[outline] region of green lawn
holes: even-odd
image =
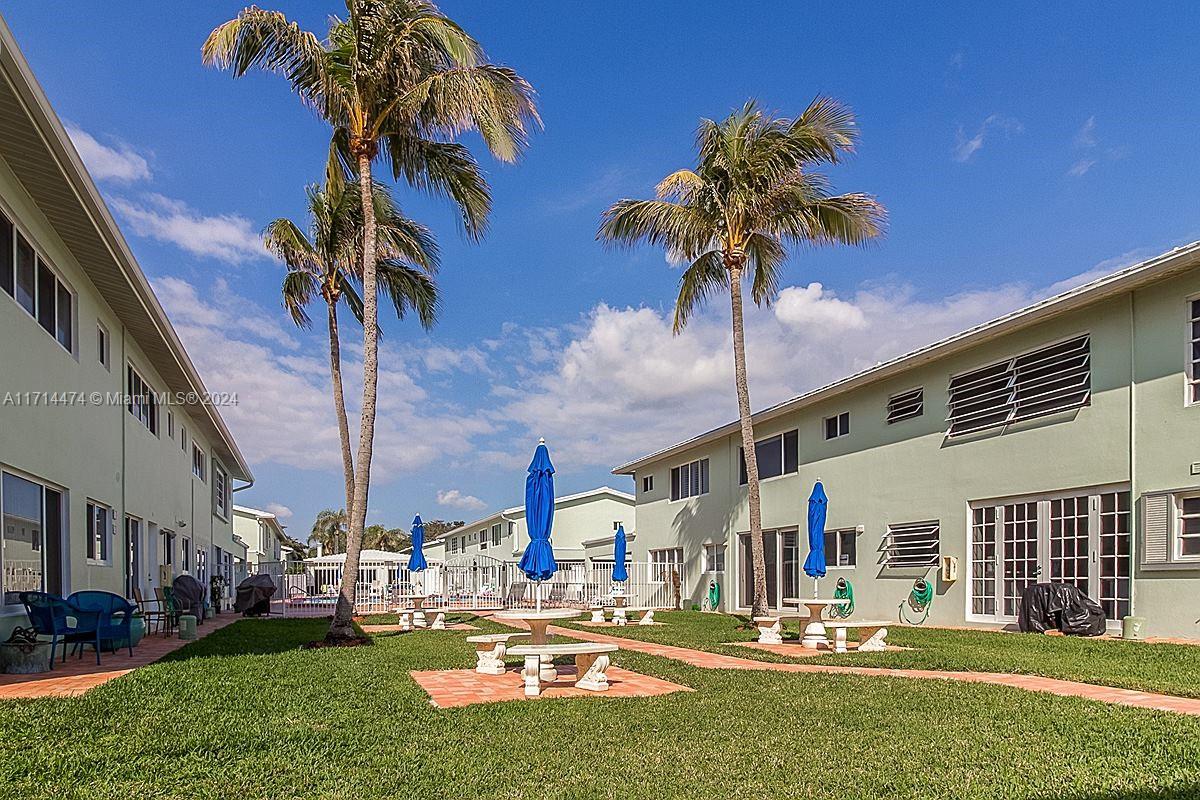
[[[406,673],[408,669],[468,667],[474,660],[463,631],[378,635],[370,647],[302,652],[297,646],[324,633],[322,620],[251,620],[214,633],[165,659],[77,698],[0,703],[0,796],[18,798],[388,798],[725,798],[825,797],[832,798],[1192,798],[1200,796],[1200,720],[1000,688],[930,681],[709,670],[630,652],[619,653],[617,664],[693,687],[697,691],[654,698],[520,701],[452,710],[434,709]],[[803,753],[819,752],[816,764],[805,764]],[[693,625],[673,620],[676,633]]]
[[[811,663],[1030,674],[1189,697],[1200,697],[1200,646],[1159,644],[1036,635],[894,626],[889,631],[889,643],[915,649],[911,651],[845,655],[829,654],[805,661]],[[757,632],[735,617],[695,612],[658,612],[654,617],[668,625],[649,627],[604,628],[604,633],[770,661],[796,660],[727,643],[756,640]],[[791,640],[799,637],[798,622],[790,620],[786,631]]]

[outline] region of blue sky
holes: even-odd
[[[732,18],[726,4],[572,3],[561,7],[449,1],[442,7],[482,41],[493,60],[516,67],[537,89],[545,125],[522,162],[509,167],[485,159],[496,202],[489,237],[479,246],[463,241],[447,204],[400,190],[406,211],[435,228],[444,250],[442,320],[428,336],[411,323],[386,322],[380,427],[370,520],[403,526],[413,516],[469,519],[519,501],[525,465],[540,434],[548,438],[564,493],[606,484],[631,491],[629,479],[608,475],[610,467],[734,417],[726,305],[718,301],[679,338],[671,338],[668,321],[679,273],[657,251],[611,252],[593,240],[599,212],[617,197],[648,196],[659,177],[690,163],[697,119],[722,115],[752,96],[785,114],[798,113],[817,92],[838,97],[857,111],[863,139],[855,158],[829,172],[837,189],[875,193],[891,212],[888,237],[870,249],[802,250],[789,263],[779,304],[750,316],[751,395],[759,408],[1134,260],[1200,237],[1196,85],[1200,56],[1192,41],[1200,10],[1185,4],[1151,13],[1127,4],[966,4],[920,15],[885,6],[820,8],[780,3],[743,4]],[[280,267],[258,249],[258,231],[275,216],[301,218],[304,186],[319,177],[328,134],[274,76],[231,77],[201,67],[198,47],[210,29],[239,11],[240,2],[57,4],[0,0],[0,9],[95,176],[211,389],[238,392],[239,404],[224,411],[259,480],[238,502],[282,509],[301,539],[317,509],[341,504],[339,457],[327,386],[324,336],[295,330],[278,306]],[[318,31],[337,2],[269,3]]]

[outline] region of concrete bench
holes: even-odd
[[[834,652],[843,653],[848,652],[846,640],[846,633],[848,629],[858,629],[861,633],[861,637],[857,652],[878,652],[885,651],[887,646],[886,639],[888,621],[868,620],[828,620],[824,622],[826,628],[834,630]]]
[[[626,625],[628,621],[627,613],[632,612],[640,612],[642,615],[636,624],[643,625],[655,625],[653,617],[655,612],[655,608],[649,607],[621,606],[610,606],[612,613],[612,621],[615,625],[622,626]]]
[[[784,620],[789,619],[808,620],[808,614],[783,613],[764,616],[753,617],[753,621],[757,628],[759,633],[758,643],[767,644],[782,644],[782,628]]]
[[[609,654],[617,652],[620,648],[611,644],[584,642],[557,644],[522,644],[509,649],[509,654],[524,657],[523,679],[525,695],[531,697],[540,696],[542,683],[553,683],[557,678],[557,672],[552,661],[555,656],[573,655],[577,671],[576,687],[592,691],[606,691],[608,687],[606,671],[610,664]],[[552,659],[548,662],[542,661],[545,656]]]
[[[466,641],[475,645],[477,661],[475,671],[480,674],[501,675],[505,673],[505,664],[504,660],[509,640],[520,638],[526,638],[531,635],[527,632],[506,632],[500,633],[475,635],[467,637]]]

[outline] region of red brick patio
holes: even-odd
[[[65,665],[61,660],[61,645],[52,672],[31,675],[0,674],[0,701],[21,698],[63,697],[80,695],[92,688],[122,676],[137,668],[154,662],[189,643],[176,637],[168,638],[155,634],[144,637],[130,656],[126,649],[116,653],[102,653],[102,664],[96,665],[94,652],[86,647],[83,657],[69,655]],[[196,629],[199,639],[240,619],[240,615],[225,613],[205,622]]]
[[[694,691],[687,687],[612,666],[606,671],[610,688],[602,693],[575,688],[576,672],[574,665],[557,665],[558,679],[554,684],[543,685],[541,697],[525,698],[523,691],[523,682],[519,668],[511,668],[503,675],[485,675],[477,673],[472,669],[425,671],[411,671],[410,675],[429,695],[431,704],[440,708],[455,708],[469,705],[513,700],[578,697],[608,698],[623,697],[653,697],[680,691]]]

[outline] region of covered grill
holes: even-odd
[[[1018,621],[1021,632],[1043,632],[1052,629],[1056,629],[1067,635],[1092,636],[1104,635],[1106,628],[1104,609],[1074,585],[1061,583],[1040,583],[1026,587],[1022,593]]]
[[[258,616],[270,613],[270,602],[276,590],[274,579],[270,576],[265,574],[256,574],[248,577],[239,583],[236,589],[236,596],[234,606],[235,612],[240,612],[245,616]]]
[[[196,617],[198,622],[205,618],[204,603],[205,590],[197,579],[187,574],[181,574],[175,578],[172,584],[175,605],[177,614],[190,614]]]

